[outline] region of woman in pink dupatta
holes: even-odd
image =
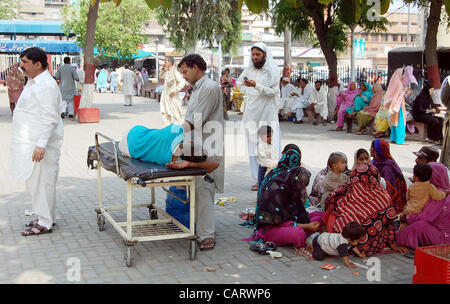
[[[391,130],[390,139],[391,143],[402,144],[405,142],[406,129],[406,125],[405,94],[405,89],[403,85],[404,78],[402,75],[403,71],[400,67],[393,74],[388,87],[384,100],[384,106],[385,108],[389,107],[389,122]]]
[[[416,214],[407,215],[407,227],[396,232],[396,241],[399,245],[414,249],[420,246],[430,246],[444,244],[450,244],[450,196],[448,196],[440,201],[429,200],[420,213]],[[433,162],[428,164],[432,167],[432,175],[430,182],[439,190],[443,191],[450,190],[450,186],[448,172],[446,166],[440,163]]]
[[[343,129],[345,116],[347,107],[351,107],[353,104],[354,99],[358,92],[358,91],[356,87],[356,83],[351,81],[348,85],[348,89],[343,92],[339,92],[336,98],[336,102],[337,110],[336,108],[337,116],[337,126],[336,131],[342,131]]]
[[[13,114],[14,108],[15,110],[15,105],[19,98],[23,90],[24,85],[25,81],[25,77],[24,73],[20,71],[17,64],[14,64],[11,69],[8,73],[6,77],[5,85],[7,86],[8,90],[8,95],[10,103],[11,114]]]
[[[372,90],[374,94],[370,101],[369,105],[357,114],[358,125],[359,127],[358,131],[356,134],[360,135],[366,133],[366,127],[375,117],[378,111],[381,104],[381,101],[383,97],[383,91],[382,87],[380,83],[376,82],[373,86]]]

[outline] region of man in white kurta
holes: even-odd
[[[327,124],[323,121],[327,119],[328,113],[327,94],[323,85],[321,81],[317,80],[315,83],[315,87],[311,90],[310,97],[311,108],[314,112],[315,120],[313,124],[316,125],[320,122],[324,125]]]
[[[281,91],[280,102],[278,106],[279,111],[277,112],[279,113],[281,117],[283,117],[289,113],[291,113],[294,100],[294,99],[291,95],[291,93],[295,90],[295,86],[294,85],[290,83],[290,81],[288,77],[283,77],[282,80],[282,86]]]
[[[246,102],[246,108],[242,120],[244,130],[248,141],[251,174],[255,183],[252,187],[253,192],[257,190],[258,166],[256,158],[257,156],[257,130],[264,125],[269,125],[273,131],[272,140],[275,151],[280,151],[280,147],[281,141],[278,114],[277,100],[279,97],[279,73],[271,55],[267,47],[264,43],[258,42],[251,47],[251,60],[250,64],[242,73],[237,81],[237,85],[240,91],[247,97]]]
[[[121,90],[123,95],[124,95],[124,99],[125,103],[124,106],[132,106],[132,96],[133,96],[135,92],[134,91],[135,73],[129,69],[128,65],[125,65],[125,69],[121,74],[121,78],[122,86]]]
[[[312,90],[311,86],[309,85],[307,80],[302,78],[301,79],[297,79],[296,84],[296,88],[292,94],[294,94],[295,98],[293,107],[293,111],[296,115],[296,120],[298,120],[294,123],[301,123],[304,116],[304,109],[310,107],[310,94]]]
[[[160,106],[160,110],[162,117],[163,122],[163,126],[167,126],[173,123],[178,124],[182,124],[183,120],[183,117],[180,104],[179,93],[185,86],[186,82],[181,75],[174,66],[174,61],[173,57],[167,57],[164,64],[159,76],[160,78],[164,78],[164,85],[163,90],[161,96]]]
[[[49,73],[47,69],[47,60],[46,53],[38,48],[31,48],[24,51],[21,55],[21,68],[29,79],[18,101],[14,112],[12,128],[10,162],[10,172],[11,178],[17,181],[25,181],[27,189],[30,193],[32,198],[32,212],[38,215],[38,219],[25,225],[31,227],[21,233],[25,236],[52,232],[52,226],[55,222],[56,192],[56,185],[59,167],[60,150],[63,138],[63,126],[60,114],[62,105],[62,99],[60,90],[55,80]]]

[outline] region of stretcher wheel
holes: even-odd
[[[131,267],[133,263],[134,259],[134,248],[132,247],[128,247],[127,246],[126,251],[124,258],[126,262],[126,266],[129,267]]]
[[[152,220],[158,219],[158,214],[156,209],[151,209],[150,207],[149,212],[151,221]]]
[[[190,260],[194,260],[196,256],[197,247],[197,243],[195,239],[194,240],[190,240],[189,243],[189,254]]]
[[[97,222],[99,229],[99,231],[103,231],[104,229],[105,222],[105,218],[104,215],[100,214],[98,214],[97,217]]]

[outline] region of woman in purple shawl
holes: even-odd
[[[403,79],[402,83],[404,88],[410,87],[408,86],[412,83],[418,85],[417,79],[416,78],[413,74],[413,70],[414,70],[412,66],[406,66],[404,70]]]
[[[336,108],[337,116],[337,126],[336,131],[341,131],[343,130],[345,114],[347,113],[346,110],[349,107],[353,106],[354,99],[357,94],[358,94],[358,90],[356,87],[356,83],[351,81],[348,85],[348,89],[342,92],[339,92],[336,98],[336,102],[337,110]]]
[[[420,246],[428,246],[444,244],[450,244],[450,196],[448,196],[440,201],[435,201],[430,199],[421,212],[417,214],[411,214],[407,216],[407,221],[408,227],[396,232],[396,240],[397,244],[413,249]],[[432,175],[430,182],[442,191],[450,190],[450,186],[447,168],[441,163],[432,162],[428,164],[432,167]]]
[[[386,189],[391,197],[395,209],[397,213],[401,213],[406,203],[406,199],[407,185],[401,170],[398,165],[390,154],[389,143],[382,139],[377,139],[372,142],[370,153],[373,158],[372,163],[378,170],[381,176],[385,179],[386,185]]]

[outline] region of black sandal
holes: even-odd
[[[47,228],[37,224],[37,225],[30,228],[24,231],[21,232],[22,236],[26,236],[37,235],[48,233],[52,233],[52,229],[47,229]]]
[[[265,243],[266,251],[273,251],[277,249],[277,245],[273,242],[267,242]]]
[[[277,245],[275,243],[271,242],[267,242],[265,243],[254,243],[250,246],[250,250],[255,251],[261,254],[267,254],[267,251],[274,251],[277,247]]]
[[[267,249],[266,248],[265,244],[263,243],[254,243],[250,246],[250,250],[257,252],[260,254],[266,254]]]

